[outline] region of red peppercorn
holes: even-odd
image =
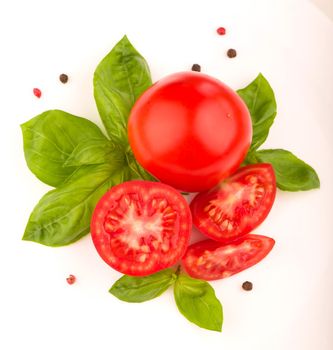
[[[33,90],[33,94],[38,98],[40,98],[42,94],[41,90],[37,88],[34,88]]]
[[[69,277],[66,278],[67,283],[70,285],[74,284],[76,280],[76,277],[74,275],[70,274]]]
[[[224,27],[220,27],[217,29],[217,33],[220,35],[225,35],[226,33],[226,29]]]

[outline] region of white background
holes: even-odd
[[[333,346],[333,280],[332,275],[333,255],[332,204],[333,64],[333,22],[311,3],[305,0],[162,1],[11,1],[0,2],[0,19],[1,182],[0,305],[0,348],[5,350],[20,349],[36,350],[47,349],[212,349],[237,350],[244,349],[269,350],[331,350]],[[315,167],[323,183],[320,190],[301,193],[278,193],[274,208],[266,221],[256,232],[274,237],[277,243],[271,254],[259,265],[230,278],[212,283],[224,307],[224,324],[222,333],[209,332],[192,325],[177,312],[171,291],[153,301],[141,304],[126,304],[109,295],[108,289],[119,276],[101,260],[95,251],[89,236],[68,247],[53,249],[29,242],[22,242],[21,237],[30,212],[38,200],[49,188],[34,177],[25,165],[19,124],[47,109],[57,108],[92,119],[101,125],[93,99],[92,82],[94,67],[125,33],[150,64],[154,81],[172,72],[190,69],[193,63],[200,63],[204,72],[215,76],[236,89],[245,86],[260,72],[266,76],[275,90],[278,106],[278,115],[265,146],[289,149]],[[245,279],[254,282],[253,292],[242,292],[241,285]],[[239,55],[231,61],[224,53],[231,47],[237,49]],[[64,279],[71,273],[77,276],[77,283],[69,287]],[[59,73],[68,73],[70,81],[65,86],[58,81]],[[218,36],[215,31],[220,25],[227,28],[227,36]],[[31,92],[36,86],[44,93],[39,100]]]

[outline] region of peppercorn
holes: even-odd
[[[33,90],[33,94],[38,98],[40,98],[42,94],[41,90],[37,88],[34,88]]]
[[[225,35],[226,33],[226,29],[224,27],[221,27],[217,28],[217,33],[220,35]]]
[[[242,284],[242,288],[246,291],[251,291],[253,287],[253,284],[251,282],[247,281],[246,281]]]
[[[227,52],[227,56],[230,58],[233,58],[237,56],[237,52],[236,50],[231,48],[231,50],[230,48]]]
[[[76,277],[74,275],[70,274],[66,279],[67,283],[71,285],[75,283],[76,279]]]
[[[193,70],[191,71],[201,72],[201,66],[198,64],[193,64],[191,69]]]
[[[64,84],[68,82],[68,76],[66,74],[62,74],[59,76],[59,80]]]

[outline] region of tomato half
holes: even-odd
[[[256,264],[264,258],[271,250],[276,242],[273,239],[265,236],[249,234],[232,243],[226,244],[208,239],[194,244],[189,247],[183,259],[183,265],[187,273],[192,277],[207,280],[213,280],[225,278],[244,270]]]
[[[243,167],[239,169],[236,173],[214,188],[209,191],[198,194],[192,201],[190,206],[192,213],[194,225],[203,233],[212,239],[224,242],[229,242],[237,238],[250,232],[261,223],[267,216],[270,211],[274,201],[276,193],[276,183],[274,171],[271,165],[262,163]]]
[[[132,275],[147,275],[173,265],[183,256],[189,241],[191,226],[191,214],[187,203],[180,193],[169,186],[160,183],[144,181],[129,181],[113,187],[99,201],[94,211],[91,226],[92,239],[99,254],[105,262],[115,269],[125,274]]]
[[[191,192],[199,192],[213,187],[220,181],[235,172],[244,159],[251,143],[252,133],[251,119],[246,105],[234,91],[217,79],[198,72],[184,72],[174,74],[164,78],[156,83],[139,97],[130,114],[128,125],[128,134],[131,147],[136,158],[141,165],[159,180],[180,190]]]

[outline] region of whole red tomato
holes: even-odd
[[[148,89],[136,102],[129,117],[128,130],[129,141],[135,157],[144,168],[161,181],[183,191],[196,192],[206,190],[212,187],[235,171],[243,161],[250,145],[252,136],[251,119],[246,105],[233,90],[218,80],[205,74],[194,72],[182,72],[165,77]]]

